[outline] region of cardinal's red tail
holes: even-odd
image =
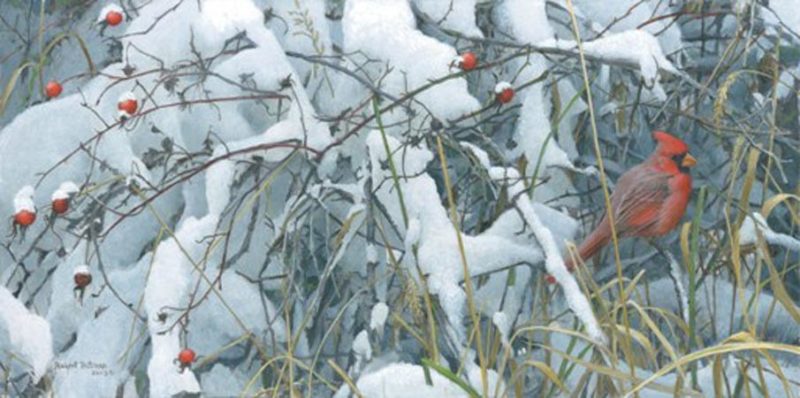
[[[578,252],[581,258],[585,261],[587,261],[596,255],[603,247],[607,245],[610,240],[610,231],[604,219],[599,226],[579,245]],[[569,261],[568,267],[571,271],[573,269],[573,265],[571,261]]]
[[[587,261],[596,255],[603,247],[609,243],[611,237],[610,230],[607,222],[604,218],[594,231],[592,231],[578,247],[578,253],[583,261]],[[564,264],[571,273],[574,269],[574,263],[569,252],[564,257]],[[554,276],[547,275],[546,281],[551,284],[555,282]]]
[[[596,255],[610,240],[610,230],[607,222],[604,218],[599,225],[590,233],[578,247],[578,253],[583,261],[587,261]],[[565,265],[569,271],[574,271],[574,263],[570,254],[566,253],[564,257]]]

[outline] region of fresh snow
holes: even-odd
[[[508,82],[503,81],[496,84],[493,90],[495,94],[499,94],[508,89],[512,89],[514,87]]]
[[[476,25],[475,8],[477,0],[413,0],[413,4],[423,13],[442,27],[459,33],[467,37],[483,38],[483,34]]]
[[[377,398],[437,398],[442,397],[455,398],[468,397],[467,393],[457,385],[435,371],[430,370],[431,384],[426,383],[425,372],[422,366],[405,363],[395,363],[363,376],[356,381],[356,386],[364,397]],[[337,393],[336,398],[344,398],[349,396],[350,388],[344,388]]]
[[[34,195],[34,188],[30,185],[26,185],[20,189],[14,197],[14,212],[17,213],[23,211],[35,212]]]
[[[352,0],[346,2],[343,20],[344,46],[346,51],[358,51],[389,65],[393,70],[381,80],[386,91],[398,97],[409,91],[429,84],[431,80],[441,78],[450,74],[450,63],[457,54],[454,48],[425,35],[417,29],[414,16],[407,0]],[[478,109],[479,105],[467,90],[466,80],[462,78],[453,78],[422,92],[416,97],[425,107],[422,111],[430,111],[434,117],[444,120],[454,119]],[[395,111],[384,116],[384,124],[389,126],[391,121],[405,116]],[[370,67],[367,71],[374,77],[379,77],[384,68]],[[378,36],[382,40],[373,40]]]
[[[79,187],[75,183],[71,181],[65,181],[59,185],[58,189],[54,191],[51,196],[51,200],[64,199],[68,199],[71,195],[76,193],[80,191]]]
[[[0,357],[13,378],[29,372],[35,385],[45,374],[53,357],[52,339],[49,323],[40,316],[32,313],[4,287],[0,286],[0,336]]]
[[[74,268],[73,273],[73,275],[82,275],[91,274],[89,266],[84,264],[85,265],[80,265]]]

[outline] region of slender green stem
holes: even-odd
[[[405,226],[408,227],[409,220],[401,187],[399,183],[399,179],[397,171],[382,121],[380,109],[377,102],[377,97],[373,97],[372,104],[375,117],[382,139],[387,158],[387,160],[392,176],[395,188],[397,192],[399,202],[404,223]]]
[[[690,352],[694,350],[696,327],[696,306],[697,272],[699,268],[695,261],[698,257],[698,244],[702,214],[706,193],[706,189],[704,186],[700,191],[696,205],[691,228],[690,253],[687,263],[689,283],[688,300],[689,309],[688,313],[689,319],[689,343],[688,348]],[[696,388],[698,384],[697,373],[697,362],[691,363],[691,370],[692,386]]]
[[[571,98],[565,109],[560,112],[557,119],[553,124],[550,132],[544,141],[540,150],[531,180],[529,194],[530,197],[533,201],[536,184],[536,180],[540,172],[541,166],[546,149],[549,142],[559,131],[559,125],[566,113],[576,102],[584,92],[584,88],[583,88]]]
[[[573,33],[576,40],[586,95],[594,149],[598,167],[600,181],[605,203],[606,211],[610,227],[616,268],[620,301],[625,329],[625,337],[623,347],[623,351],[630,364],[631,375],[635,377],[633,352],[627,306],[627,294],[624,284],[618,238],[612,208],[609,190],[599,139],[588,71],[579,29],[573,7],[572,0],[567,0],[567,6],[570,16]]]

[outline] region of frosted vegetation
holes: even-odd
[[[73,0],[2,0],[0,4],[0,216],[5,220],[0,260],[0,395],[73,397],[266,396],[317,397],[800,396],[800,239],[800,144],[797,89],[800,85],[800,18],[794,0],[669,1],[663,0],[126,0],[118,2]],[[563,260],[600,219],[615,179],[652,152],[652,130],[668,130],[686,141],[698,161],[688,213],[675,231],[658,240],[629,239],[569,273]]]

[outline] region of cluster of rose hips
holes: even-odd
[[[458,67],[464,71],[472,71],[478,66],[478,58],[476,54],[470,51],[467,51],[456,57],[453,63]],[[501,82],[496,85],[494,90],[495,100],[500,104],[504,104],[508,103],[513,99],[515,92],[512,85],[507,82]]]
[[[13,218],[14,224],[23,228],[28,227],[34,223],[36,219],[36,210],[32,203],[33,191],[31,187],[26,187],[18,193],[18,198],[15,198],[15,205],[17,208]],[[71,197],[79,190],[75,184],[69,181],[61,184],[57,190],[51,195],[51,209],[54,215],[59,216],[66,214],[69,210]],[[26,205],[20,205],[16,203],[20,198]]]
[[[104,10],[105,15],[101,18],[102,22],[108,26],[114,27],[120,25],[124,20],[124,15],[120,7],[111,5]],[[48,82],[45,86],[45,94],[47,98],[54,98],[59,96],[64,91],[61,83],[55,80]]]
[[[73,275],[76,293],[81,300],[86,288],[93,280],[88,266],[82,265],[75,268]],[[132,94],[125,94],[118,102],[117,106],[122,118],[129,118],[138,111],[138,101]],[[70,200],[70,195],[59,189],[52,197],[51,207],[54,214],[63,215],[69,210]],[[36,219],[35,209],[24,208],[16,212],[14,216],[14,224],[23,227],[27,227],[33,224]],[[185,348],[178,355],[176,359],[182,371],[191,366],[196,358],[195,352],[189,348]],[[120,9],[112,8],[105,13],[104,22],[109,26],[117,26],[123,22],[124,16]],[[63,85],[54,79],[45,85],[45,96],[50,99],[58,97],[63,91]],[[472,60],[472,69],[477,61],[473,53]]]
[[[120,119],[127,119],[133,116],[137,112],[139,104],[137,98],[131,93],[126,93],[118,99],[117,108],[120,115]],[[61,94],[63,90],[61,84],[56,81],[49,81],[45,87],[45,93],[48,98],[54,98]]]

